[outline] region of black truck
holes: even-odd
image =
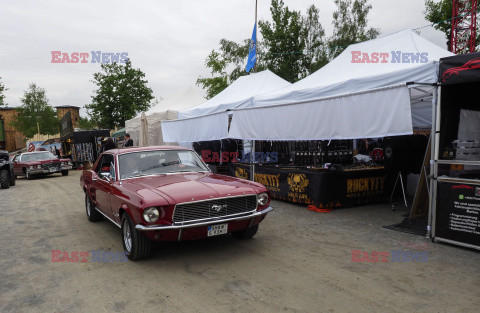
[[[13,164],[10,159],[8,152],[3,150],[0,150],[0,189],[7,189],[11,186],[15,186],[15,178],[13,168]]]

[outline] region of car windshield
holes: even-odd
[[[188,172],[196,172],[209,171],[194,151],[184,150],[156,150],[154,151],[143,151],[119,155],[119,165],[120,179],[125,179],[133,177],[161,174]]]
[[[54,159],[58,158],[51,153],[49,152],[42,152],[40,153],[26,154],[22,155],[22,159],[21,157],[22,162],[40,161]]]

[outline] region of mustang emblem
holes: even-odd
[[[217,212],[219,212],[223,209],[225,209],[229,206],[226,204],[222,205],[212,205],[211,209]]]

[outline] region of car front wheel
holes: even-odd
[[[68,176],[69,172],[68,170],[62,170],[61,172],[62,176]]]
[[[30,171],[29,173],[27,170],[26,175],[27,180],[31,180],[33,177],[31,173],[30,175]]]
[[[257,232],[259,227],[258,224],[256,225],[243,230],[232,232],[232,234],[235,238],[242,239],[249,239],[253,237],[254,237]]]
[[[0,170],[0,185],[1,189],[7,189],[10,187],[10,183],[9,172],[6,170]]]
[[[98,212],[89,196],[87,192],[85,194],[85,204],[87,217],[90,222],[95,222],[101,220],[102,218],[101,214]]]
[[[133,261],[140,260],[146,258],[150,255],[151,251],[151,240],[145,237],[142,233],[136,229],[131,219],[127,213],[124,213],[122,217],[122,222],[121,226],[123,247],[124,247],[125,253],[128,258]]]

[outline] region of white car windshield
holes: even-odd
[[[21,160],[22,162],[41,161],[53,159],[54,159],[58,158],[49,152],[39,152],[41,153],[26,154],[22,155]]]
[[[119,164],[120,179],[152,175],[188,172],[200,172],[209,171],[195,152],[187,150],[157,150],[153,151],[145,151],[123,154],[118,156]]]

